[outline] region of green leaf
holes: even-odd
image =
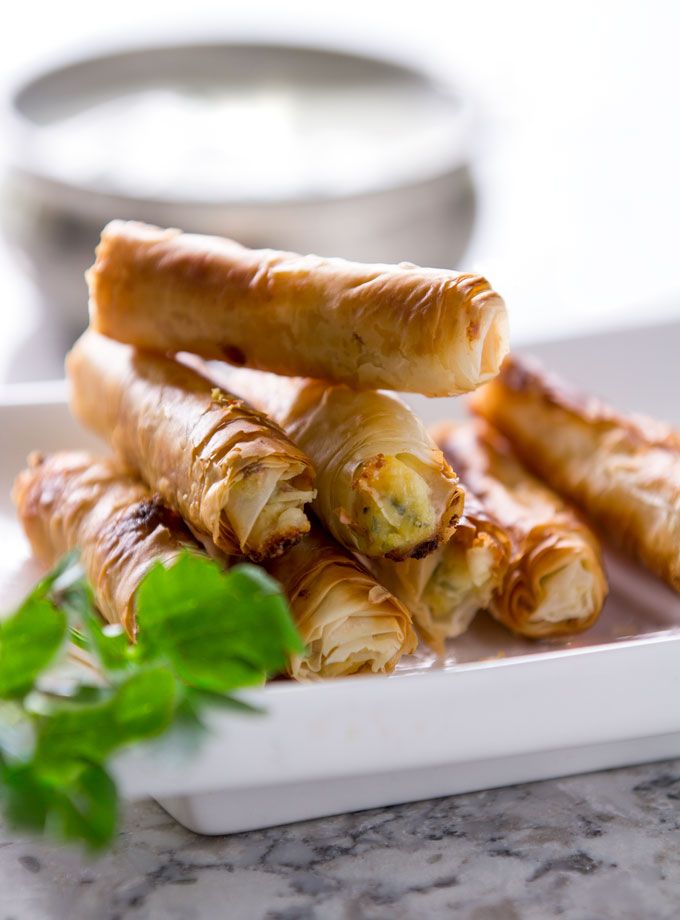
[[[54,794],[52,786],[35,773],[31,764],[10,765],[3,760],[0,766],[0,795],[3,803],[6,820],[11,827],[36,832],[44,832],[51,801]]]
[[[62,787],[51,800],[47,818],[48,829],[58,838],[68,841],[84,841],[93,849],[100,849],[110,843],[116,831],[118,820],[118,795],[115,783],[104,767],[98,764],[83,764],[73,779],[66,787]]]
[[[69,638],[72,644],[81,649],[88,651],[90,647],[90,644],[86,633],[78,627],[74,626],[69,626]]]
[[[128,668],[134,656],[132,647],[123,627],[116,624],[103,624],[97,615],[88,615],[84,622],[85,626],[86,646],[94,655],[102,669],[106,672],[116,672]]]
[[[177,695],[176,679],[167,668],[155,667],[133,674],[112,691],[108,699],[91,704],[71,704],[64,702],[55,710],[43,716],[38,715],[35,761],[50,764],[52,769],[58,771],[62,765],[78,759],[100,764],[114,751],[132,742],[155,737],[163,733],[172,723]]]
[[[50,601],[34,592],[27,599],[17,612],[0,624],[0,698],[8,699],[22,697],[31,690],[39,674],[52,662],[65,640],[67,625],[65,614],[55,608]]]
[[[155,667],[135,674],[119,686],[113,700],[113,720],[120,733],[122,743],[127,743],[132,740],[149,738],[160,734],[171,724],[178,692],[177,682],[173,674],[165,667]]]
[[[96,616],[94,598],[90,587],[86,580],[79,564],[73,564],[53,580],[49,592],[50,597],[56,605],[65,612],[72,623],[81,623],[88,617]]]
[[[128,667],[130,660],[130,642],[122,626],[115,624],[104,624],[96,609],[91,589],[83,577],[72,577],[75,570],[71,569],[66,575],[58,579],[52,590],[56,600],[69,616],[71,641],[80,648],[92,653],[103,671],[117,671]],[[64,577],[68,578],[71,574],[71,579],[64,583]]]
[[[11,827],[36,832],[43,832],[62,840],[84,842],[94,850],[109,844],[117,828],[118,798],[115,784],[105,769],[97,764],[79,763],[73,764],[67,782],[57,781],[45,774],[33,763],[10,766],[4,762],[0,765],[0,797],[3,801],[6,818]]]
[[[261,715],[265,713],[263,709],[246,702],[231,695],[212,692],[191,687],[186,689],[185,696],[198,713],[203,709],[208,708],[227,710],[246,715]]]
[[[235,689],[260,683],[269,675],[284,670],[290,652],[301,650],[301,644],[279,586],[261,570],[251,565],[240,565],[226,572],[211,560],[184,553],[171,567],[155,566],[148,572],[140,586],[136,599],[140,654],[149,660],[160,659],[167,661],[180,678],[192,686],[213,692],[228,693]]]
[[[31,594],[36,594],[40,596],[47,596],[59,581],[65,588],[76,580],[82,579],[83,576],[79,561],[80,554],[78,550],[74,550],[61,557],[53,567],[35,586]]]
[[[50,715],[63,702],[78,703],[92,703],[99,702],[109,699],[113,693],[108,685],[88,684],[75,679],[64,679],[56,683],[51,680],[46,681],[46,687],[39,682],[36,689],[26,698],[25,703],[26,710],[37,715]]]
[[[68,607],[89,592],[78,563],[78,552],[73,552],[62,557],[52,570],[38,582],[17,611],[0,624],[0,698],[14,698],[23,696],[30,691],[38,675],[47,668],[63,645],[66,635]]]
[[[81,841],[95,849],[108,844],[115,832],[118,810],[117,789],[106,768],[108,758],[128,744],[157,738],[155,750],[172,738],[175,752],[179,741],[193,749],[205,732],[203,713],[215,706],[246,714],[260,711],[232,696],[233,690],[258,683],[284,668],[289,654],[303,649],[279,586],[259,568],[243,564],[227,572],[206,558],[187,553],[167,568],[157,564],[145,577],[136,596],[140,641],[133,647],[121,629],[102,624],[74,553],[65,558],[37,585],[16,613],[0,626],[0,796],[7,818],[13,825],[63,839]],[[67,630],[76,644],[96,660],[102,673],[102,687],[89,676],[57,676],[49,671],[65,641]]]

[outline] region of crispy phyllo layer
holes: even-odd
[[[268,571],[280,581],[289,599],[296,625],[308,650],[304,657],[293,657],[290,663],[290,675],[299,680],[346,676],[361,673],[387,673],[392,671],[402,656],[415,650],[416,642],[410,615],[404,606],[383,587],[348,553],[323,534],[320,528],[314,528],[312,534],[281,556],[267,564]]]
[[[195,371],[171,359],[148,352],[139,352],[90,331],[81,336],[66,361],[71,385],[71,408],[78,419],[106,440],[167,504],[176,510],[196,532],[209,535],[222,552],[246,555],[255,560],[273,556],[299,540],[310,528],[304,507],[314,496],[314,477],[311,463],[270,420],[244,404],[242,400],[216,387]]]
[[[179,516],[153,496],[139,478],[114,459],[101,459],[85,452],[64,452],[45,457],[33,453],[28,466],[16,479],[13,494],[19,517],[36,557],[49,567],[63,554],[77,548],[100,611],[109,622],[122,624],[132,639],[136,636],[135,594],[145,574],[156,563],[170,564],[184,548],[200,554],[205,552]],[[298,681],[358,673],[390,673],[402,655],[414,651],[416,640],[408,611],[353,558],[318,529],[284,555],[268,562],[269,571],[280,581],[291,605],[291,611],[308,653],[291,659],[287,670]],[[211,554],[229,563],[206,536]]]
[[[454,472],[419,420],[398,398],[381,392],[352,390],[348,387],[302,378],[281,378],[271,374],[243,369],[231,372],[225,379],[231,389],[277,421],[301,450],[311,458],[317,471],[317,496],[313,507],[327,528],[343,546],[367,556],[400,559],[424,556],[450,537],[461,514],[465,495]]]
[[[13,495],[19,518],[36,557],[45,565],[51,565],[66,552],[78,548],[84,571],[92,587],[101,613],[110,623],[121,623],[132,638],[135,634],[134,599],[137,588],[149,568],[156,562],[169,563],[186,547],[196,549],[196,543],[181,518],[161,503],[138,478],[123,469],[116,461],[96,458],[86,452],[66,452],[44,457],[38,454],[30,455],[28,468],[16,478]]]
[[[113,221],[103,231],[94,267],[89,272],[91,323],[97,331],[132,345],[167,352],[183,351],[291,376],[303,375],[364,388],[385,388],[439,396],[466,393],[495,376],[509,347],[506,305],[483,277],[443,269],[421,268],[411,264],[373,265],[270,250],[250,250],[231,240],[186,234],[133,222]]]
[[[424,559],[395,562],[388,560],[366,560],[379,581],[392,591],[409,609],[424,640],[438,652],[443,653],[445,639],[458,637],[467,630],[478,611],[489,608],[492,597],[503,585],[510,558],[510,541],[505,531],[482,507],[470,492],[466,491],[465,512],[450,540]]]
[[[680,432],[650,419],[621,415],[596,399],[574,391],[558,378],[545,372],[537,363],[514,356],[505,363],[500,379],[482,390],[472,408],[504,432],[526,464],[555,489],[578,505],[599,528],[606,538],[644,564],[680,592]]]
[[[555,493],[532,476],[514,455],[509,443],[503,436],[480,420],[463,424],[441,425],[435,432],[436,439],[451,462],[457,465],[468,493],[473,495],[506,532],[511,545],[509,566],[501,589],[494,596],[490,610],[496,618],[518,634],[533,638],[560,636],[582,631],[592,625],[600,613],[607,591],[599,545],[594,535],[578,514]]]

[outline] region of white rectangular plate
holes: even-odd
[[[468,634],[452,644],[443,662],[424,651],[402,663],[394,676],[353,678],[307,686],[278,681],[245,696],[267,711],[260,717],[214,714],[209,735],[196,752],[160,745],[122,756],[116,767],[124,791],[129,797],[154,796],[185,826],[202,833],[226,833],[306,818],[672,756],[680,756],[680,599],[663,585],[633,565],[608,556],[611,593],[598,624],[585,635],[566,642],[530,643],[514,638],[487,617],[480,617]],[[605,334],[530,349],[579,384],[610,399],[621,408],[647,412],[680,424],[680,324]],[[46,451],[99,445],[68,416],[62,383],[7,387],[0,400],[0,599],[6,610],[26,591],[39,573],[15,520],[9,497],[12,480],[32,448]],[[409,399],[428,422],[461,413],[461,401]]]

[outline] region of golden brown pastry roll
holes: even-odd
[[[676,590],[680,592],[680,432],[650,419],[620,415],[598,400],[575,391],[557,377],[547,374],[537,363],[513,356],[505,365],[499,381],[483,391],[473,405],[474,410],[491,421],[511,440],[516,451],[532,469],[556,490],[579,505],[609,540],[639,560]]]
[[[411,616],[405,607],[370,575],[364,567],[318,528],[314,527],[311,534],[281,556],[267,563],[267,569],[281,584],[289,599],[297,627],[307,648],[306,656],[293,656],[290,663],[290,675],[299,680],[344,676],[360,673],[391,673],[401,656],[414,651],[417,641],[411,623]]]
[[[445,639],[458,637],[467,630],[478,611],[489,608],[492,597],[503,585],[510,560],[510,540],[506,532],[485,510],[470,491],[466,490],[465,511],[449,541],[423,559],[399,562],[383,559],[367,560],[367,564],[377,579],[398,597],[412,613],[418,629],[425,641],[437,651],[443,653]]]
[[[92,586],[98,608],[109,622],[122,624],[133,639],[135,635],[135,593],[146,572],[155,562],[171,563],[184,548],[200,554],[205,552],[176,513],[164,506],[140,480],[111,459],[99,459],[86,452],[64,452],[47,457],[31,454],[28,467],[17,478],[12,492],[19,518],[35,554],[46,565],[51,565],[64,553],[79,548],[84,571]],[[412,652],[416,644],[409,613],[350,556],[317,529],[314,534],[276,560],[270,560],[268,569],[280,582],[289,599],[292,614],[308,652],[290,659],[287,672],[296,679],[342,676],[362,672],[384,673],[392,670],[402,654]],[[219,554],[221,563],[228,565],[230,560]]]
[[[466,393],[495,376],[509,347],[505,304],[483,277],[442,269],[420,268],[412,264],[372,265],[270,250],[250,250],[231,240],[186,234],[133,222],[113,221],[103,230],[95,264],[88,274],[92,325],[97,331],[129,344],[166,352],[185,351],[281,374],[309,376],[363,388],[385,388],[439,396]]]
[[[90,331],[81,337],[66,360],[71,386],[71,408],[78,419],[105,439],[167,504],[176,510],[198,533],[208,534],[223,552],[247,555],[255,560],[274,555],[295,542],[310,528],[303,506],[314,497],[313,470],[309,459],[297,449],[277,426],[237,398],[217,388],[192,369],[163,356],[140,352]]]
[[[113,460],[96,458],[86,452],[65,452],[46,457],[36,454],[30,455],[28,468],[18,475],[14,485],[13,496],[20,521],[37,558],[45,565],[51,565],[66,552],[79,548],[85,576],[92,586],[99,609],[107,621],[121,624],[132,638],[135,633],[134,599],[137,588],[147,571],[155,562],[170,563],[183,548],[198,546],[181,518],[159,502],[139,479],[125,471]]]
[[[425,555],[450,536],[462,512],[464,496],[457,477],[421,423],[405,405],[394,396],[375,391],[361,391],[304,378],[286,378],[240,368],[225,378],[230,389],[279,423],[296,445],[312,459],[317,473],[317,496],[313,507],[329,531],[345,547],[369,557],[407,558]]]
[[[436,439],[453,464],[457,464],[468,493],[472,493],[505,530],[511,542],[510,564],[502,587],[494,596],[490,610],[497,619],[518,634],[533,638],[551,637],[574,633],[592,626],[600,613],[607,591],[598,543],[594,535],[577,513],[556,494],[533,477],[514,455],[508,440],[479,419],[465,424],[439,426],[435,433]]]

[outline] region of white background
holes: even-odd
[[[385,52],[425,64],[462,82],[478,103],[483,128],[476,171],[482,201],[475,234],[463,268],[483,270],[509,303],[515,342],[567,332],[680,314],[680,4],[671,2],[446,2],[295,2],[133,2],[122,0],[105,5],[66,1],[58,3],[17,3],[5,6],[0,41],[0,92],[22,73],[74,54],[149,40],[254,37],[306,40]],[[41,318],[12,258],[0,249],[0,381],[7,375],[9,353]],[[33,365],[19,369],[20,376],[43,376],[54,371],[38,352]]]

